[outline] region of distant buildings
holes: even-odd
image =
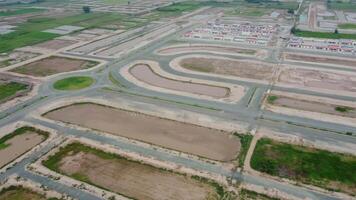
[[[307,49],[333,52],[346,53],[356,53],[356,40],[342,39],[324,39],[310,38],[294,37],[290,39],[288,43],[288,47],[295,48]]]

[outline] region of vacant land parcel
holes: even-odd
[[[46,132],[41,131],[31,127],[24,127],[18,129],[11,133],[7,135],[6,135],[0,139],[0,168],[7,164],[28,151],[34,147],[35,146],[42,142],[48,137],[48,133]]]
[[[225,195],[224,189],[216,183],[199,177],[192,177],[168,171],[122,157],[118,155],[105,152],[85,145],[80,143],[71,143],[64,147],[58,152],[43,162],[44,165],[50,169],[73,178],[114,192],[134,199],[145,200],[161,200],[168,199],[179,200],[183,199],[192,200],[219,199]]]
[[[9,187],[4,189],[0,191],[0,200],[26,200],[24,199],[33,200],[48,200],[45,196],[38,193],[27,188],[20,186],[11,186]],[[51,200],[56,200],[56,198],[51,198]]]
[[[138,140],[176,150],[196,155],[215,160],[228,161],[232,160],[237,156],[240,149],[240,142],[237,137],[233,137],[227,133],[221,131],[184,123],[174,121],[142,114],[100,105],[87,103],[76,104],[61,108],[51,111],[44,115],[47,118],[55,120],[78,125],[106,132],[112,134]]]
[[[270,174],[270,175],[283,177],[295,180],[304,183],[324,187],[328,189],[340,191],[352,194],[356,194],[356,157],[354,156],[341,154],[300,146],[277,142],[270,139],[263,138],[258,141],[251,162],[251,166],[255,169]]]
[[[29,64],[13,69],[12,72],[39,77],[42,77],[60,73],[74,71],[79,70],[88,69],[97,65],[97,62],[85,60],[76,59],[64,57],[53,56],[51,57],[45,58],[41,60],[33,62]]]
[[[243,78],[246,78],[262,80],[271,80],[273,73],[273,66],[271,65],[261,63],[257,62],[251,62],[243,60],[237,60],[217,58],[212,58],[195,56],[195,57],[181,59],[179,64],[184,68],[195,71],[201,72],[235,76]]]
[[[30,88],[31,87],[27,84],[17,82],[9,81],[2,81],[0,78],[0,103],[7,101],[16,97],[17,96],[24,95]]]
[[[311,62],[316,63],[333,64],[350,66],[355,67],[356,65],[356,61],[355,59],[339,58],[326,57],[306,55],[302,54],[289,53],[285,53],[284,55],[286,59],[296,61]]]

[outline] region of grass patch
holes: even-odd
[[[26,199],[37,200],[59,200],[56,198],[47,198],[43,195],[24,187],[20,186],[12,186],[5,188],[0,191],[0,199],[7,200],[22,200]]]
[[[303,37],[323,38],[332,39],[356,39],[356,34],[337,33],[323,32],[322,32],[304,31],[299,29],[295,29],[294,33],[292,33],[296,36]]]
[[[256,170],[275,176],[277,176],[294,180],[298,182],[314,185],[335,191],[340,191],[352,194],[356,193],[356,157],[354,156],[342,154],[300,146],[283,143],[262,137],[257,144],[251,160],[251,167]]]
[[[356,11],[356,4],[351,2],[350,0],[350,2],[334,1],[328,1],[327,6],[330,9],[338,10],[349,11]]]
[[[234,133],[234,135],[240,139],[241,147],[240,152],[238,156],[238,161],[239,167],[243,168],[246,155],[250,146],[250,144],[252,140],[253,136],[249,134],[242,134]]]
[[[343,23],[345,24],[340,24],[339,23],[338,28],[343,29],[356,29],[356,24],[350,23]]]
[[[267,101],[269,104],[273,104],[278,98],[279,97],[274,95],[270,95],[267,97]]]
[[[29,86],[25,84],[16,82],[5,83],[1,83],[0,81],[0,102],[8,98],[9,98],[19,92],[22,91],[26,90]]]
[[[339,106],[335,107],[335,109],[336,111],[344,113],[347,112],[354,110],[353,108],[345,106]]]
[[[7,141],[14,137],[25,133],[26,132],[31,131],[29,132],[34,132],[45,137],[45,139],[44,140],[48,138],[49,137],[49,133],[32,127],[31,127],[26,126],[19,128],[15,130],[15,131],[0,138],[0,150],[5,148],[9,146],[9,144],[6,144]]]
[[[90,86],[94,83],[94,79],[90,77],[84,76],[78,76],[74,77],[71,77],[59,80],[54,83],[53,87],[58,90],[79,90]]]
[[[0,12],[0,17],[3,16],[11,16],[24,14],[31,13],[40,12],[44,11],[43,9],[31,8],[25,8],[23,9],[10,10],[6,11]]]

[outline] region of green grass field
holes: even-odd
[[[56,81],[53,86],[55,89],[60,90],[79,90],[90,86],[94,83],[94,79],[90,77],[82,76],[79,76],[75,77],[71,77]]]
[[[305,31],[297,29],[296,30],[294,33],[294,35],[301,37],[308,37],[319,38],[336,39],[356,39],[356,34],[349,34],[339,33],[337,34],[335,33],[319,32]]]
[[[346,24],[340,24],[339,23],[338,28],[343,29],[356,29],[356,24],[348,23],[344,23]]]
[[[251,167],[256,170],[275,176],[292,179],[302,183],[311,184],[331,190],[340,191],[348,193],[355,194],[356,190],[356,157],[352,156],[315,149],[283,143],[264,138],[263,138],[258,141],[251,160]]]
[[[351,11],[355,12],[356,10],[356,4],[354,3],[348,2],[332,1],[328,1],[327,5],[329,9],[341,10],[346,11]]]
[[[241,144],[241,148],[240,152],[238,156],[238,166],[242,168],[243,168],[245,159],[246,157],[247,152],[250,146],[250,144],[252,140],[252,135],[248,134],[242,134],[234,133],[234,135],[240,139]]]
[[[42,12],[44,11],[43,9],[31,8],[24,8],[22,9],[18,9],[6,11],[0,12],[0,17],[3,16],[11,16],[25,14],[38,12]]]
[[[18,92],[25,90],[28,88],[28,85],[20,83],[15,82],[12,82],[8,83],[0,83],[0,102],[14,95]]]

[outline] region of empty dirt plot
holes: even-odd
[[[198,177],[193,178],[185,175],[172,172],[135,161],[129,159],[116,154],[108,153],[101,150],[90,147],[80,143],[72,143],[62,148],[58,152],[43,162],[44,165],[52,170],[85,182],[89,183],[125,196],[131,198],[141,200],[164,200],[166,199],[179,200],[183,199],[188,200],[196,200],[217,199],[221,198],[220,194],[225,193],[223,187],[209,180]],[[219,189],[219,195],[217,189]]]
[[[109,133],[111,134],[125,137],[176,150],[196,155],[210,159],[222,161],[230,161],[236,158],[240,149],[240,142],[238,138],[225,132],[217,130],[156,117],[143,114],[90,103],[81,103],[59,108],[44,114],[44,117],[54,120],[65,122]]]
[[[356,75],[348,74],[344,74],[337,72],[327,71],[323,71],[314,69],[294,68],[286,68],[282,70],[282,71],[279,77],[279,83],[285,83],[298,86],[302,86],[314,88],[318,88],[332,90],[345,91],[352,92],[356,92]]]
[[[273,95],[268,97],[268,102],[273,105],[278,106],[290,108],[300,110],[323,113],[342,116],[347,117],[356,118],[356,108],[340,105],[331,104],[323,103],[319,101],[311,101],[293,98],[282,96],[277,96]]]
[[[38,193],[27,188],[20,186],[10,186],[10,187],[2,189],[0,192],[0,200],[47,200],[47,198],[45,196]],[[53,200],[57,199],[55,198],[53,198]]]
[[[130,68],[130,73],[136,78],[141,81],[157,87],[160,87],[172,90],[176,90],[196,94],[209,96],[217,98],[223,98],[229,96],[229,89],[227,88],[217,86],[202,84],[194,83],[186,81],[174,80],[169,78],[163,77],[157,74],[151,69],[149,65],[143,64],[137,64]]]
[[[11,70],[12,72],[39,77],[43,77],[51,75],[60,73],[73,71],[87,69],[91,68],[98,64],[97,62],[93,61],[84,60],[64,57],[54,56],[50,56],[52,57],[45,58],[41,60],[33,62],[29,64],[15,68],[15,69]]]
[[[56,40],[51,40],[46,42],[35,45],[35,47],[38,47],[47,49],[56,50],[61,49],[65,47],[69,46],[76,43],[75,41],[66,40],[54,39]]]
[[[284,53],[286,54],[284,55],[286,59],[291,60],[297,61],[310,62],[318,63],[331,64],[344,65],[349,66],[356,67],[356,60],[349,59],[345,58],[335,58],[329,57],[313,56],[301,54]]]
[[[7,135],[6,135],[0,139],[0,168],[4,166],[17,158],[45,140],[48,136],[48,133],[46,132],[41,131],[31,127],[24,127],[18,129],[11,133]]]
[[[179,45],[166,47],[158,50],[157,53],[161,55],[173,55],[182,53],[195,52],[209,52],[221,54],[247,54],[252,55],[256,54],[256,50],[239,48],[233,47],[227,47],[214,45],[194,44],[192,45]]]
[[[273,66],[268,64],[257,62],[251,62],[243,60],[234,60],[226,58],[227,59],[221,58],[212,58],[195,56],[188,58],[184,58],[179,61],[180,66],[184,68],[189,70],[207,73],[211,73],[223,75],[238,76],[236,77],[263,80],[271,80],[273,73]]]

